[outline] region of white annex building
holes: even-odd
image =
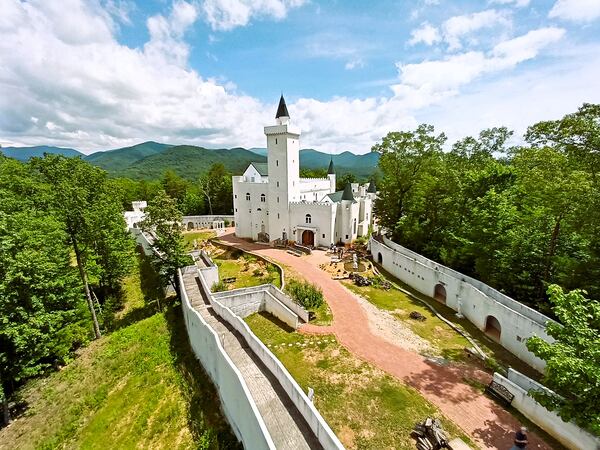
[[[361,185],[357,183],[349,184],[341,191],[336,192],[336,178],[332,160],[329,165],[327,178],[299,178],[299,168],[300,130],[292,126],[286,104],[282,95],[276,115],[276,125],[264,127],[264,132],[267,137],[267,163],[251,163],[242,176],[233,176],[234,209],[236,236],[266,242],[277,240],[292,241],[312,247],[351,242],[359,236],[367,235],[373,220],[372,210],[376,192],[374,183]]]

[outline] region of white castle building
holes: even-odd
[[[343,191],[336,191],[336,177],[332,160],[329,165],[327,178],[300,178],[299,173],[300,130],[292,126],[285,101],[281,95],[276,117],[276,125],[264,127],[264,132],[267,137],[267,163],[251,163],[242,175],[233,177],[233,197],[236,236],[266,242],[277,240],[292,241],[312,247],[351,242],[359,236],[367,235],[370,227],[373,223],[373,202],[376,197],[375,183],[360,185],[356,183],[346,185]]]

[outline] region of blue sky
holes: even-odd
[[[262,126],[270,124],[280,92],[284,93],[294,122],[303,129],[302,146],[333,152],[348,150],[363,153],[389,131],[414,128],[420,122],[432,123],[452,141],[491,126],[507,125],[516,131],[516,139],[535,121],[557,118],[576,109],[583,101],[600,103],[600,0],[499,0],[475,1],[425,0],[403,1],[213,0],[152,0],[135,2],[127,0],[0,0],[0,32],[5,37],[0,43],[0,144],[25,145],[43,144],[69,146],[88,152],[122,146],[150,139],[172,143],[191,143],[209,147],[264,146]]]

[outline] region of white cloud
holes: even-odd
[[[364,61],[360,58],[356,58],[347,62],[344,66],[346,70],[352,70],[356,68],[363,68],[365,65]]]
[[[462,48],[462,39],[476,31],[486,28],[499,27],[504,27],[506,28],[511,26],[511,20],[506,12],[491,9],[475,13],[451,17],[442,24],[442,28],[444,39],[448,44],[451,50]]]
[[[569,21],[582,23],[585,22],[590,22],[599,18],[600,18],[600,0],[557,0],[550,11],[548,16],[551,18],[558,18]]]
[[[441,37],[438,29],[427,22],[423,22],[419,28],[412,30],[411,34],[411,38],[408,43],[411,45],[415,45],[419,43],[423,43],[427,45],[432,45],[440,41]]]
[[[206,19],[213,30],[230,30],[236,27],[247,25],[253,17],[271,17],[277,20],[284,19],[290,9],[297,8],[306,3],[306,0],[204,0],[202,6]]]
[[[492,4],[509,5],[513,5],[518,8],[522,8],[527,6],[530,4],[530,0],[490,0],[489,3]]]

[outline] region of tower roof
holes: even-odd
[[[354,200],[354,196],[352,191],[352,187],[350,183],[347,183],[343,191],[342,198],[342,200],[348,200],[352,201]]]
[[[285,100],[283,96],[284,95],[281,95],[275,119],[282,117],[290,117],[287,108]]]
[[[332,158],[331,157],[327,172],[328,176],[329,175],[335,174],[334,166]]]
[[[376,193],[376,186],[374,181],[372,180],[371,180],[369,185],[367,189],[367,193]]]

